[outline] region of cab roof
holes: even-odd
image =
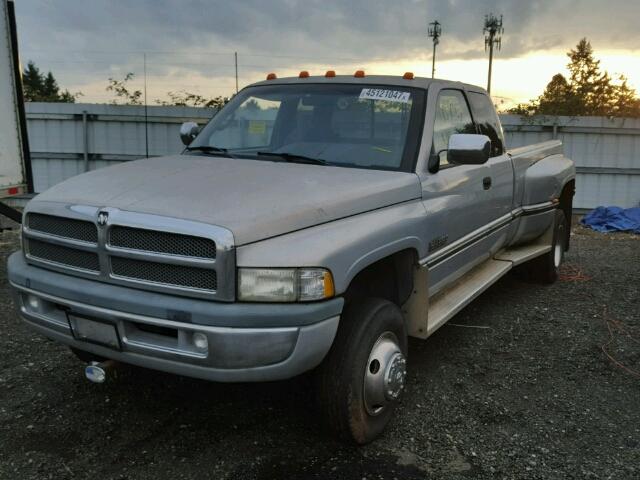
[[[449,80],[415,77],[412,79],[405,79],[401,76],[387,75],[366,75],[362,77],[356,77],[352,75],[338,75],[331,77],[327,77],[323,76],[293,77],[276,78],[271,80],[266,80],[254,83],[248,86],[295,84],[351,84],[367,86],[374,85],[409,87],[427,89],[431,85],[437,85],[441,87],[461,88],[482,93],[488,93],[482,88],[477,86]]]

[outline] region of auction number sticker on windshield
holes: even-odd
[[[373,88],[364,88],[361,92],[359,97],[360,99],[379,100],[403,103],[409,103],[411,95],[409,92],[405,92],[401,91],[385,89]]]

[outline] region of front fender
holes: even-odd
[[[425,209],[418,199],[372,211],[294,232],[240,247],[236,250],[237,266],[242,267],[327,267],[333,274],[336,294],[344,293],[352,280],[358,273],[371,264],[394,253],[408,249],[414,249],[420,259],[426,256],[425,240]]]

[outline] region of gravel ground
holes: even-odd
[[[325,434],[317,423],[307,378],[268,384],[233,385],[215,384],[129,367],[112,384],[92,385],[83,378],[82,365],[67,349],[28,331],[13,312],[5,277],[4,258],[18,246],[15,233],[0,233],[1,275],[0,298],[0,479],[53,479],[297,478],[414,479],[421,478],[558,478],[640,479],[640,378],[632,374],[640,370],[640,237],[622,234],[602,235],[574,226],[573,246],[566,260],[563,279],[551,287],[524,283],[514,275],[506,276],[427,341],[411,341],[409,384],[399,412],[381,439],[362,449],[340,445]]]

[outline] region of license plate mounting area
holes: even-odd
[[[121,350],[120,341],[115,324],[103,320],[77,315],[72,313],[68,313],[68,319],[74,336],[77,340],[84,341],[105,346],[114,349]]]

